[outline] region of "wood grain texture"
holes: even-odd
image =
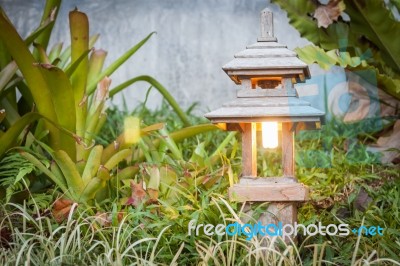
[[[248,176],[257,177],[257,159],[256,136],[256,123],[243,123],[242,144],[242,176]]]
[[[293,123],[282,123],[282,161],[283,175],[285,176],[289,176],[293,177],[295,172],[294,151],[294,133],[295,132],[291,131]]]
[[[262,202],[268,201],[269,202],[295,202],[297,201],[302,202],[308,200],[309,188],[301,183],[269,183],[271,184],[249,185],[245,185],[237,184],[233,186],[229,189],[229,197],[231,201],[243,202],[247,201]]]
[[[265,8],[265,9],[261,11],[260,18],[260,35],[258,38],[258,42],[276,42],[277,39],[274,36],[273,16],[273,13],[267,8]]]
[[[240,98],[250,98],[271,97],[285,97],[283,96],[290,97],[295,97],[297,92],[293,89],[285,90],[287,89],[277,89],[279,88],[273,89],[262,89],[258,88],[256,89],[246,89],[238,90],[237,93],[237,97]]]

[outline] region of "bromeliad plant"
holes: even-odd
[[[57,44],[47,56],[43,43],[35,43],[34,54],[30,52],[27,46],[9,22],[3,11],[0,17],[1,27],[1,40],[4,47],[2,58],[12,57],[14,61],[10,62],[6,68],[7,72],[2,78],[6,79],[8,89],[3,93],[2,104],[5,110],[7,123],[12,127],[17,121],[22,110],[10,99],[15,98],[16,88],[24,96],[19,102],[35,108],[41,117],[45,118],[43,126],[35,128],[37,133],[42,135],[44,131],[48,131],[48,143],[53,150],[64,150],[72,160],[86,159],[88,154],[87,147],[91,146],[93,137],[98,133],[105,119],[105,102],[108,96],[108,84],[107,77],[119,66],[138,50],[150,37],[152,33],[130,50],[111,66],[102,72],[103,64],[106,55],[105,51],[91,49],[97,37],[92,38],[89,42],[89,28],[87,16],[81,12],[75,10],[70,13],[71,46],[61,53],[61,45]],[[9,139],[4,139],[0,156],[15,143]],[[105,85],[101,86],[96,90],[97,83],[104,79]],[[54,3],[52,14],[59,8],[59,3]],[[20,71],[24,80],[16,73],[17,67]],[[16,85],[10,83],[19,81]],[[87,57],[90,52],[90,61]]]
[[[156,88],[166,99],[186,126],[190,125],[188,118],[165,88],[153,78],[146,76],[136,77],[109,91],[111,81],[108,77],[140,48],[144,45],[154,33],[150,33],[147,37],[134,46],[108,67],[102,70],[107,52],[92,48],[99,35],[89,37],[89,24],[87,15],[77,10],[69,12],[71,46],[62,51],[62,43],[57,44],[47,53],[48,42],[61,2],[60,0],[48,0],[40,26],[24,40],[19,35],[4,12],[0,9],[0,111],[0,120],[2,127],[0,135],[0,158],[13,147],[24,144],[25,148],[33,148],[43,154],[49,154],[53,159],[50,169],[26,150],[21,151],[21,155],[33,164],[45,174],[73,201],[88,203],[98,194],[98,200],[107,197],[106,188],[110,186],[110,180],[115,174],[117,165],[132,156],[131,146],[139,141],[141,135],[163,128],[162,123],[141,129],[139,118],[132,118],[124,133],[106,147],[96,145],[95,140],[106,120],[106,101],[110,95],[112,96],[137,81],[146,81]],[[173,140],[178,141],[197,134],[215,129],[215,127],[207,124],[185,128],[168,136],[145,143],[157,147],[162,143],[166,143],[164,147],[174,153]],[[138,160],[147,159],[142,153]],[[17,91],[21,94],[21,98],[17,100]],[[135,147],[140,151],[144,145]],[[33,52],[29,51],[32,44]]]

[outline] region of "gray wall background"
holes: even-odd
[[[113,87],[132,77],[145,74],[152,76],[167,88],[183,107],[187,108],[194,102],[201,103],[195,113],[200,114],[220,106],[224,102],[234,98],[237,87],[222,70],[221,66],[231,60],[234,54],[244,49],[247,45],[255,42],[259,33],[259,12],[267,6],[274,12],[275,34],[279,42],[287,45],[289,49],[305,46],[309,42],[300,37],[299,33],[289,25],[286,13],[277,6],[269,3],[265,0],[125,0],[112,1],[102,0],[94,1],[64,0],[51,40],[51,44],[63,41],[65,45],[69,45],[68,12],[76,6],[88,15],[91,34],[100,33],[100,38],[95,47],[108,51],[106,65],[108,65],[152,31],[158,31],[127,63],[111,76]],[[1,0],[0,3],[22,36],[26,35],[37,26],[40,21],[44,0]],[[314,79],[306,84],[303,96],[321,110],[325,109],[323,98],[325,81],[325,72],[313,65],[311,69]],[[143,101],[149,85],[145,83],[138,83],[128,88],[124,93],[125,100],[131,108]],[[154,88],[149,97],[148,106],[154,108],[160,104],[162,98]],[[342,70],[334,68],[331,72],[340,77],[344,76]],[[121,105],[122,94],[113,99],[114,104]]]

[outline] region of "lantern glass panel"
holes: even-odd
[[[262,143],[264,148],[271,149],[278,147],[278,123],[276,122],[263,122],[261,123],[262,127]]]

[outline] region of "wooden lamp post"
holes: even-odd
[[[310,106],[308,102],[299,99],[293,85],[298,81],[303,81],[310,76],[308,66],[298,58],[296,53],[279,44],[273,34],[273,15],[267,8],[261,12],[261,35],[256,43],[247,47],[247,49],[236,54],[234,59],[222,68],[235,83],[242,86],[237,92],[237,98],[233,101],[225,104],[220,108],[205,115],[212,122],[227,130],[236,130],[242,132],[242,175],[239,182],[229,189],[230,200],[242,202],[270,202],[263,222],[281,222],[285,224],[293,224],[297,218],[297,203],[308,200],[308,188],[302,184],[297,182],[295,175],[294,148],[294,133],[299,123],[319,125],[321,117],[324,113]],[[278,128],[281,128],[281,140],[283,177],[273,177],[263,178],[257,177],[257,149],[256,132],[262,130],[263,146],[267,148],[276,148],[278,144]]]

